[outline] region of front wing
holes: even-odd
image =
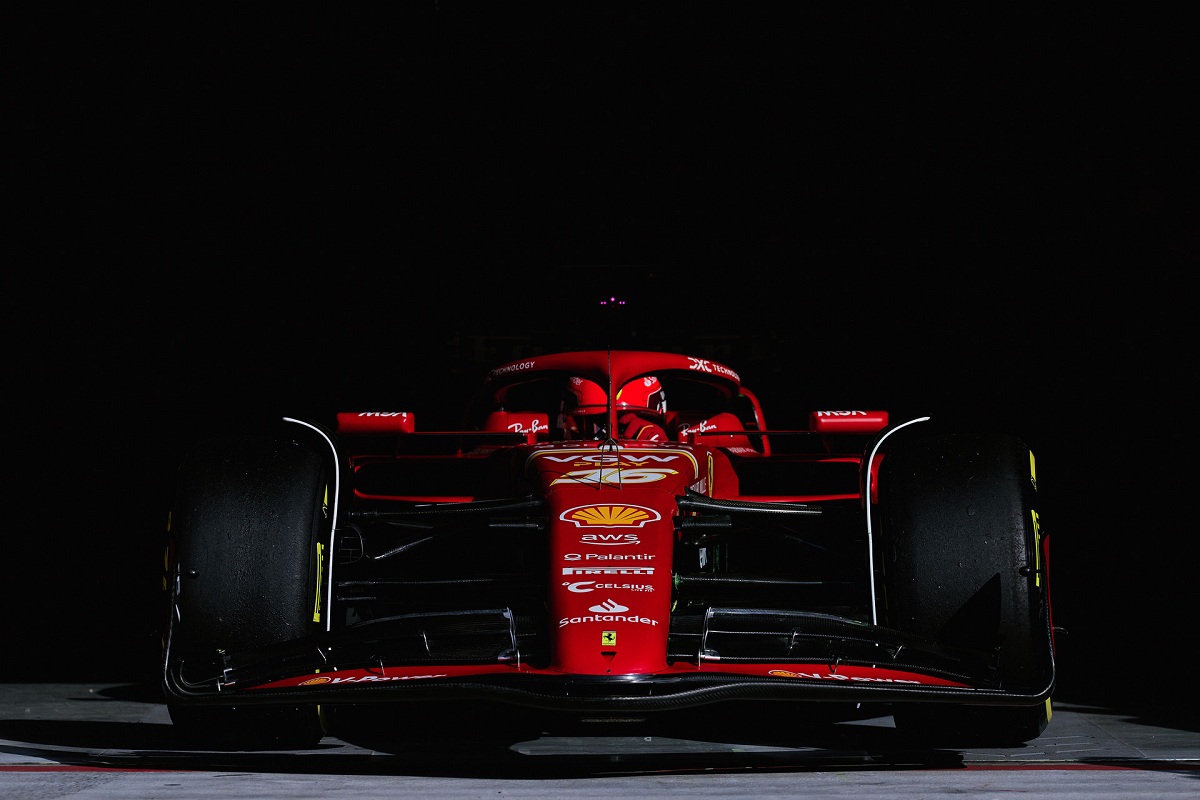
[[[712,610],[710,635],[729,635],[732,627],[740,624],[768,649],[775,647],[786,623],[794,652],[823,652],[824,656],[774,660],[701,658],[697,663],[678,663],[657,673],[633,675],[575,675],[527,666],[511,651],[501,650],[501,658],[492,664],[400,663],[392,659],[411,656],[431,624],[453,626],[473,637],[492,636],[500,643],[511,628],[511,616],[503,609],[451,613],[443,620],[396,618],[350,630],[223,656],[222,660],[197,669],[168,659],[164,685],[176,701],[200,705],[379,703],[431,699],[488,699],[544,709],[567,711],[664,711],[721,701],[770,699],[858,703],[923,702],[1023,706],[1038,705],[1051,697],[1053,679],[1036,692],[1016,692],[995,683],[993,658],[977,652],[951,649],[877,626],[822,615],[740,609]],[[774,618],[778,631],[760,630]]]

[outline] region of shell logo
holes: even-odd
[[[578,527],[642,527],[649,522],[655,522],[661,520],[661,514],[653,509],[629,505],[588,505],[573,508],[563,512],[560,516],[561,520],[574,523]]]
[[[331,682],[333,678],[326,676],[317,677],[311,678],[300,683],[299,686],[306,686],[326,684]]]

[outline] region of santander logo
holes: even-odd
[[[621,613],[629,610],[629,608],[609,599],[604,602],[590,607],[589,611],[596,613]]]

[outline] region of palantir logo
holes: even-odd
[[[597,613],[622,613],[628,611],[629,608],[609,599],[604,602],[590,607],[588,610]]]

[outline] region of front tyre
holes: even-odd
[[[1029,741],[1043,732],[1051,715],[1048,694],[1054,675],[1047,571],[1042,556],[1042,537],[1036,505],[1036,480],[1032,453],[1020,440],[996,434],[959,434],[910,439],[887,453],[881,462],[878,483],[884,625],[957,647],[967,648],[992,656],[998,688],[1018,694],[1048,697],[1027,705],[964,706],[949,704],[896,704],[893,715],[897,728],[924,741],[1006,745]]]
[[[174,558],[168,634],[165,657],[167,670],[179,675],[182,682],[202,683],[220,671],[221,655],[307,636],[316,631],[321,609],[318,577],[332,519],[333,466],[331,448],[321,436],[297,423],[289,423],[269,435],[232,437],[199,442],[182,464],[171,527]],[[234,749],[297,748],[315,745],[323,735],[317,705],[243,706],[192,705],[169,692],[167,706],[173,722],[184,738],[194,743]]]

